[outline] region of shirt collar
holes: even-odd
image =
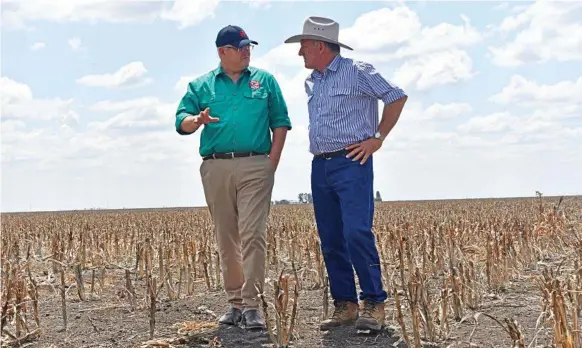
[[[318,77],[323,75],[327,70],[334,72],[339,68],[339,65],[342,58],[340,54],[338,52],[332,60],[324,70],[323,72],[320,72],[316,70],[313,70],[312,75],[314,77],[318,76]]]
[[[330,63],[327,68],[328,69],[332,71],[337,71],[341,58],[340,54],[337,54],[334,58]]]
[[[217,68],[215,69],[214,70],[214,75],[217,76],[218,76],[224,73],[222,67],[223,66],[219,63]],[[242,71],[242,74],[246,73],[250,73],[249,66]]]

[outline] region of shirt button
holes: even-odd
[[[236,111],[238,108],[235,107],[234,110]]]

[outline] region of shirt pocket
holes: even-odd
[[[341,114],[348,112],[353,109],[358,98],[358,93],[357,86],[347,85],[339,85],[331,87],[327,91],[327,98],[329,99],[329,103],[327,103],[330,113],[334,115]]]
[[[336,86],[329,88],[328,93],[329,97],[340,97],[338,98],[345,97],[352,97],[356,95],[357,93],[357,86],[339,85],[341,86]]]
[[[268,91],[260,88],[256,90],[247,89],[243,92],[244,102],[243,106],[245,115],[256,116],[268,115],[269,100],[268,98],[269,96]]]
[[[206,107],[210,107],[214,105],[220,105],[220,104],[225,102],[226,98],[225,94],[221,93],[212,93],[214,94],[209,94],[201,96],[200,99],[200,107],[203,111]]]
[[[204,109],[209,108],[209,115],[213,117],[217,117],[219,118],[224,116],[228,105],[228,101],[225,94],[219,93],[213,93],[215,94],[210,94],[200,97],[200,101],[199,105],[200,107],[200,111],[206,110]]]

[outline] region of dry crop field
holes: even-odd
[[[269,332],[246,332],[239,328],[224,328],[216,325],[216,317],[226,308],[211,223],[206,209],[131,210],[2,214],[2,280],[1,314],[2,346],[42,347],[359,347],[421,346],[456,347],[581,347],[582,299],[582,197],[543,197],[539,194],[529,198],[377,203],[375,232],[381,256],[384,281],[390,295],[386,308],[388,326],[380,334],[359,333],[350,327],[324,332],[318,331],[318,322],[333,311],[311,205],[279,205],[273,207],[268,230],[269,281],[263,292],[263,301],[269,324]]]

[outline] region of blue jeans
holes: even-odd
[[[361,290],[359,299],[374,302],[385,302],[387,295],[383,288],[380,263],[374,235],[372,231],[374,209],[373,160],[371,155],[364,165],[340,155],[330,158],[314,158],[312,162],[311,186],[315,217],[322,248],[322,252],[329,277],[330,291],[335,303],[342,301],[358,302],[354,277],[354,268],[358,277]]]

